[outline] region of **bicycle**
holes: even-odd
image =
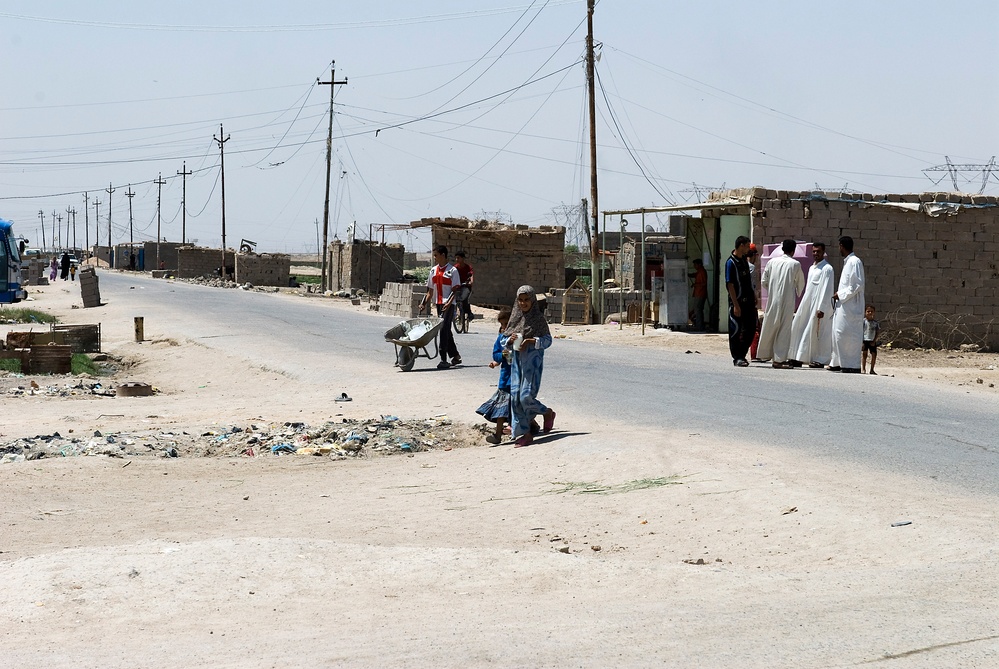
[[[473,318],[468,300],[471,292],[471,288],[467,286],[463,285],[458,289],[455,301],[455,307],[456,311],[453,321],[454,328],[456,333],[467,333],[471,322]]]

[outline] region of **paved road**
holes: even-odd
[[[734,369],[726,358],[559,340],[546,357],[545,395],[570,410],[646,427],[653,439],[657,429],[676,429],[738,442],[748,439],[817,456],[859,462],[871,468],[906,474],[955,485],[979,494],[999,495],[999,450],[995,436],[997,417],[995,401],[982,394],[883,377],[837,375],[820,370],[779,371],[764,367]],[[379,315],[335,309],[319,300],[290,300],[255,292],[216,289],[105,272],[100,275],[103,299],[136,301],[150,326],[169,324],[170,329],[218,348],[239,347],[245,354],[306,381],[331,385],[341,374],[343,361],[391,367],[395,354],[382,335],[395,321]],[[475,332],[457,337],[466,367],[444,373],[488,387],[496,373],[477,361],[488,361],[494,336],[493,327],[480,321],[473,326]],[[421,359],[410,374],[435,373],[432,363]]]

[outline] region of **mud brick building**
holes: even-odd
[[[517,287],[525,284],[532,285],[539,293],[564,287],[565,278],[564,259],[565,229],[560,226],[542,226],[534,229],[524,225],[508,225],[485,221],[473,221],[461,218],[421,219],[410,224],[414,227],[432,227],[432,246],[446,245],[452,260],[456,251],[463,250],[475,273],[474,288],[470,299],[474,305],[509,306],[513,304]]]
[[[714,316],[727,307],[718,274],[738,235],[747,235],[759,246],[791,238],[802,242],[823,241],[827,246],[828,259],[835,268],[837,282],[842,265],[837,239],[844,234],[854,238],[855,251],[865,265],[867,302],[875,305],[885,333],[900,344],[951,348],[967,342],[999,350],[999,200],[995,197],[943,192],[907,194],[884,194],[775,190],[758,187],[713,193],[706,203],[664,208],[657,211],[700,211],[700,218],[691,218],[686,230],[689,260],[702,255],[713,260],[709,278],[712,282]]]
[[[380,294],[388,282],[397,282],[402,279],[405,253],[405,247],[400,244],[384,244],[372,241],[355,239],[351,242],[335,241],[329,247],[330,256],[327,285],[334,291],[345,290],[349,291],[362,290],[368,293]]]
[[[218,271],[222,257],[222,253],[220,249],[186,246],[177,249],[178,260],[176,273],[178,278],[218,277]],[[230,250],[225,250],[225,266],[230,267],[235,267],[235,253]]]
[[[255,286],[288,286],[290,275],[290,256],[283,254],[269,254],[241,253],[236,255],[235,262],[235,282],[242,284],[249,283]]]

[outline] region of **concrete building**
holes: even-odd
[[[528,283],[539,292],[564,288],[565,277],[564,264],[565,229],[560,226],[542,226],[534,229],[524,225],[509,225],[485,221],[473,221],[461,218],[433,218],[412,222],[413,227],[432,227],[432,246],[447,246],[452,261],[455,251],[463,250],[475,273],[474,288],[471,297],[472,304],[495,306],[509,306],[513,304],[517,287]]]
[[[747,235],[759,247],[789,238],[804,242],[823,241],[838,281],[842,260],[838,252],[838,238],[844,234],[854,238],[855,251],[865,265],[867,302],[875,305],[883,329],[900,344],[948,348],[967,343],[999,350],[999,198],[956,193],[879,194],[840,192],[785,191],[755,187],[713,193],[705,203],[641,210],[647,212],[699,212],[699,217],[684,218],[688,261],[702,257],[709,272],[711,324],[724,330],[727,306],[722,269],[738,235]]]

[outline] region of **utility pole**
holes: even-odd
[[[108,235],[109,257],[108,261],[110,269],[112,266],[113,257],[112,252],[112,217],[111,215],[112,207],[111,195],[115,190],[110,182],[109,186],[106,190],[109,196],[108,205],[109,205],[108,226]],[[117,262],[113,264],[117,267]]]
[[[586,58],[586,74],[588,97],[590,160],[590,211],[593,231],[591,243],[591,297],[598,283],[597,267],[600,257],[600,245],[598,215],[599,210],[598,203],[596,125],[595,114],[595,93],[594,84],[595,76],[593,26],[593,19],[595,0],[588,0],[587,17]]]
[[[101,201],[95,199],[93,203],[95,207],[95,255],[97,259],[96,266],[99,266],[99,213]]]
[[[66,212],[67,216],[66,217],[67,226],[66,235],[66,246],[69,246],[71,238],[70,233],[70,219],[72,212],[72,208],[67,206]]]
[[[86,247],[85,258],[89,258],[90,254],[89,235],[89,205],[88,194],[87,192],[84,193],[85,207],[84,209],[85,213],[85,231]]]
[[[129,239],[129,260],[128,267],[130,270],[135,268],[132,265],[132,258],[134,254],[134,232],[133,223],[132,200],[135,194],[131,189],[130,183],[126,195],[129,200],[129,230],[130,234]]]
[[[57,243],[57,236],[58,232],[57,223],[57,212],[53,209],[51,221],[52,225],[52,229],[51,240],[53,244],[53,250],[58,252],[59,243]]]
[[[217,142],[220,150],[221,170],[221,189],[222,211],[222,233],[221,231],[222,260],[220,272],[220,276],[224,281],[226,277],[225,255],[226,247],[225,193],[224,164],[224,143],[230,139],[230,136],[221,137],[224,133],[222,124],[220,124],[220,130],[219,137],[213,136],[213,140]]]
[[[45,253],[47,246],[45,235],[45,226],[44,221],[45,215],[43,211],[39,210],[38,214],[41,222],[42,244],[41,250]]]
[[[186,244],[186,176],[190,175],[193,173],[186,171],[186,161],[184,161],[182,171],[177,173],[177,174],[182,176],[182,244]]]
[[[334,111],[334,95],[335,85],[347,85],[347,79],[340,81],[335,81],[335,60],[331,64],[331,77],[327,83],[317,79],[317,85],[330,85],[329,128],[327,142],[327,164],[322,243],[322,271],[321,290],[324,294],[328,288],[327,275],[328,237],[330,198],[331,161],[333,115]]]
[[[72,227],[72,231],[73,247],[75,251],[78,248],[77,243],[77,234],[76,217],[77,211],[74,206],[71,211],[72,211],[73,221]]]
[[[155,269],[160,269],[160,251],[161,229],[161,186],[166,183],[162,178],[161,172],[154,183],[158,186],[157,209],[157,229],[156,252],[156,262]]]

